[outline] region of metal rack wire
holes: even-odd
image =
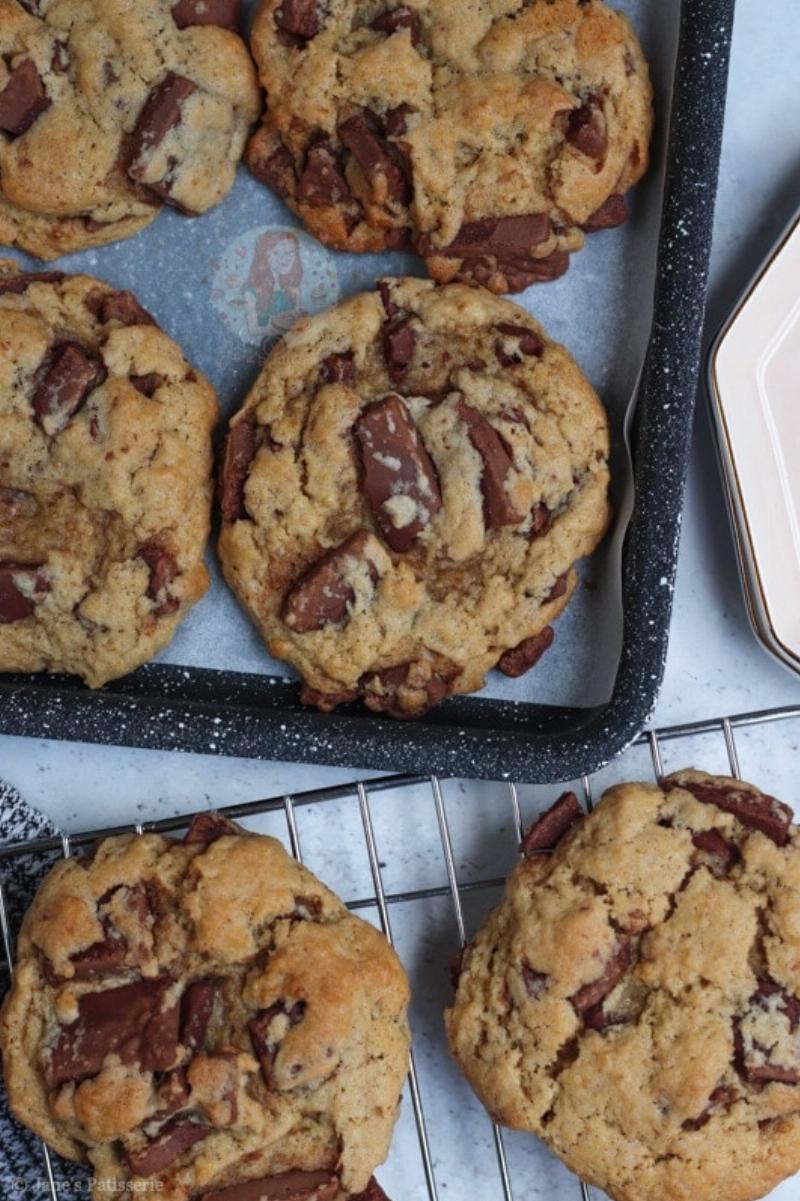
[[[303,858],[296,814],[297,808],[347,798],[357,801],[374,893],[348,902],[352,910],[376,908],[381,926],[389,941],[393,942],[391,907],[402,903],[450,897],[453,919],[462,946],[466,943],[468,933],[462,901],[467,892],[500,887],[504,879],[497,877],[460,882],[445,794],[438,776],[394,775],[219,808],[219,812],[238,820],[283,811],[291,851],[300,862]],[[445,879],[436,886],[405,891],[390,891],[385,887],[371,804],[374,797],[386,791],[427,784],[438,828]],[[736,734],[742,730],[800,718],[800,706],[740,714],[646,731],[633,744],[648,748],[654,776],[658,779],[664,774],[663,743],[705,735],[721,735],[731,775],[741,775]],[[91,845],[99,838],[133,831],[167,833],[185,828],[191,816],[185,816],[89,831],[77,835],[42,838],[0,846],[0,929],[8,971],[12,969],[14,940],[2,868],[24,856],[72,855],[75,849]],[[429,1201],[441,1201],[429,1136],[430,1118],[425,1109],[416,1061],[412,1049],[409,1074],[409,1087],[423,1172]],[[494,1124],[493,1131],[500,1190],[485,1201],[515,1201],[515,1191],[502,1129]],[[521,838],[524,827],[518,786],[510,782],[506,786],[515,834]],[[64,1201],[48,1149],[42,1144],[45,1177],[51,1201]],[[593,780],[585,776],[578,784],[586,810],[593,806]],[[575,1181],[575,1189],[583,1201],[591,1201],[592,1193],[583,1182]],[[624,757],[615,766],[615,775],[625,778]]]

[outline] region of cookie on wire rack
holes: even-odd
[[[497,292],[518,292],[533,283],[555,279],[566,271],[570,253],[583,247],[585,233],[620,225],[628,214],[624,194],[647,170],[652,121],[652,93],[646,61],[628,18],[597,0],[504,0],[493,5],[437,0],[396,3],[388,0],[263,0],[254,21],[251,44],[266,93],[266,112],[245,156],[251,171],[281,197],[320,241],[339,250],[370,251],[412,247],[424,258],[430,275],[440,282],[459,280],[483,285]]]
[[[0,671],[74,673],[94,687],[136,668],[168,643],[181,620],[208,588],[208,575],[203,559],[209,529],[212,491],[211,433],[219,411],[213,389],[132,295],[90,277],[51,272],[25,273],[11,260],[0,260]]]
[[[258,114],[259,92],[248,50],[239,35],[242,0],[0,0],[0,244],[15,245],[43,259],[129,237],[153,221],[164,204],[193,217],[220,203],[231,189],[250,126]]]
[[[657,786],[625,783],[609,790],[593,813],[584,817],[574,794],[566,794],[534,824],[522,844],[523,858],[509,877],[504,897],[469,944],[456,970],[456,997],[445,1016],[450,1050],[496,1121],[540,1136],[572,1170],[619,1201],[754,1201],[800,1168],[800,835],[789,806],[742,781],[688,770],[670,775]]]
[[[63,1157],[92,1164],[94,1201],[122,1192],[155,1193],[170,1201],[386,1201],[371,1172],[386,1158],[408,1063],[407,978],[393,950],[377,929],[349,913],[340,900],[272,838],[248,833],[214,813],[196,816],[182,841],[153,834],[108,837],[88,857],[63,860],[46,876],[23,922],[13,983],[0,1016],[0,1042],[8,1101],[15,1115]]]
[[[595,549],[608,524],[608,423],[602,404],[570,355],[524,310],[484,290],[411,279],[381,280],[377,292],[361,294],[316,317],[299,321],[271,354],[244,405],[231,422],[221,479],[223,522],[218,546],[226,578],[275,657],[289,662],[304,679],[303,700],[325,711],[360,698],[369,708],[398,717],[416,716],[448,696],[480,689],[492,667],[516,677],[532,667],[553,641],[552,621],[563,611],[579,582],[575,562]]]

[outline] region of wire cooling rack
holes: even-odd
[[[291,850],[296,859],[303,860],[297,810],[327,802],[348,800],[356,804],[373,887],[368,894],[348,901],[350,910],[376,910],[380,926],[393,945],[392,908],[439,898],[449,901],[449,922],[463,947],[471,933],[465,911],[468,895],[496,891],[505,883],[503,875],[461,877],[452,830],[454,801],[448,803],[446,782],[435,776],[406,774],[363,780],[279,797],[219,807],[218,812],[244,822],[260,815],[282,813]],[[748,713],[645,731],[628,752],[600,776],[573,782],[589,811],[601,783],[643,777],[641,753],[635,769],[627,767],[633,751],[644,751],[647,769],[658,779],[665,773],[665,747],[679,741],[682,750],[692,746],[691,756],[681,760],[712,771],[742,775],[737,735],[775,724],[800,720],[799,706]],[[381,860],[372,803],[392,793],[400,803],[408,788],[424,789],[436,818],[440,883],[403,891],[385,884],[385,864]],[[42,838],[0,846],[0,930],[6,957],[5,971],[12,970],[15,937],[5,875],[9,865],[25,856],[41,857],[43,871],[54,855],[68,857],[102,837],[134,831],[168,833],[186,828],[191,814],[174,818],[98,829],[76,834]],[[438,1117],[425,1105],[417,1060],[412,1049],[408,1085],[419,1153],[421,1174],[429,1201],[457,1195],[440,1173],[431,1150],[431,1129]],[[529,1173],[515,1191],[514,1172],[507,1149],[508,1134],[492,1123],[491,1135],[497,1170],[493,1192],[479,1189],[483,1201],[521,1201],[530,1186]],[[515,839],[519,841],[534,812],[523,814],[525,790],[510,782],[502,786]],[[75,1191],[62,1185],[56,1174],[57,1161],[41,1143],[46,1188],[39,1193],[58,1201]],[[566,1176],[565,1190],[559,1190],[558,1201],[591,1200],[596,1194],[582,1182]],[[558,787],[548,786],[541,803],[551,800]]]

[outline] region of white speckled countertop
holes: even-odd
[[[713,257],[707,333],[713,332],[800,202],[800,143],[796,130],[800,21],[799,0],[739,0]],[[755,640],[747,623],[703,398],[698,414],[666,679],[655,717],[659,726],[800,702],[800,680],[770,660]],[[156,816],[314,787],[348,778],[354,773],[293,765],[161,753],[0,737],[0,775],[66,830]],[[502,1196],[489,1124],[445,1056],[439,1011],[448,998],[445,967],[457,937],[448,898],[391,906],[398,945],[410,971],[415,991],[414,1021],[418,1062],[440,1198],[458,1201],[498,1201]],[[387,888],[395,891],[446,884],[434,809],[426,789],[404,795],[384,794],[374,802],[377,841]],[[454,835],[457,868],[463,880],[503,875],[511,860],[515,842],[506,790],[499,786],[453,784],[446,789]],[[299,810],[300,843],[309,863],[348,899],[372,894],[355,800]],[[743,772],[790,802],[800,802],[796,767],[800,720],[744,735],[739,741]],[[578,1201],[576,1181],[530,1138],[514,1136],[507,1139],[516,1201]],[[380,1176],[393,1201],[426,1201],[410,1104],[406,1103],[392,1157]],[[712,770],[725,768],[724,745],[718,736],[695,739],[689,747],[668,746],[670,766],[689,759]],[[649,759],[637,750],[603,773],[603,781],[648,771]],[[468,921],[476,921],[493,897],[484,891],[470,894]],[[800,1182],[788,1182],[773,1195],[783,1201],[800,1201]],[[525,790],[523,808],[552,791]],[[258,826],[285,835],[285,827],[271,820]]]

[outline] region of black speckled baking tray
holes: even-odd
[[[654,317],[631,436],[636,500],[623,554],[624,643],[613,692],[607,704],[588,710],[471,697],[454,699],[422,719],[403,723],[345,707],[327,716],[300,706],[298,685],[283,678],[159,664],[147,666],[95,693],[67,677],[0,676],[0,733],[236,756],[303,761],[377,770],[436,772],[443,775],[545,782],[571,779],[591,773],[620,753],[640,732],[654,707],[666,659],[683,498],[699,366],[708,266],[724,112],[734,0],[683,0],[678,58],[673,95],[655,291]]]

